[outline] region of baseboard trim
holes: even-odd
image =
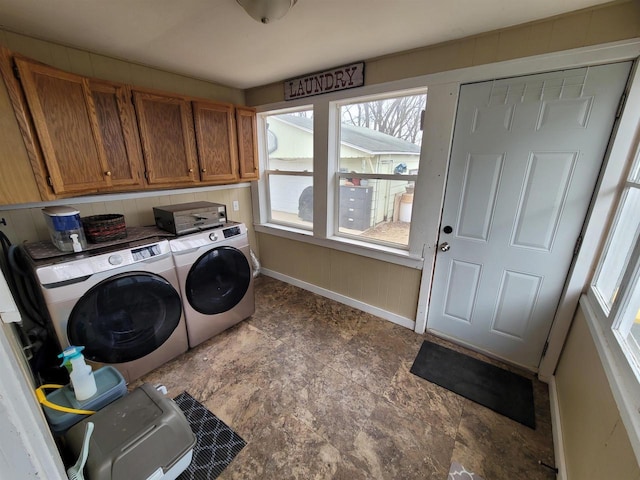
[[[552,376],[548,382],[549,388],[550,405],[551,411],[551,418],[553,437],[555,465],[558,470],[556,478],[558,480],[568,480],[566,468],[562,427],[556,382],[555,376]]]
[[[412,330],[415,330],[415,321],[413,320],[385,310],[321,287],[280,273],[269,269],[262,268],[261,273],[266,276],[271,277],[296,286],[311,292],[336,301],[371,314],[382,318],[391,322]]]

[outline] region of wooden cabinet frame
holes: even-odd
[[[196,182],[196,175],[197,155],[193,122],[193,116],[190,102],[187,98],[143,90],[133,89],[133,97],[142,144],[146,173],[147,182],[151,185],[167,185],[192,184]]]
[[[19,83],[13,72],[11,52],[4,47],[0,46],[0,74],[6,88],[7,100],[11,106],[17,125],[9,125],[12,121],[9,111],[3,113],[3,117],[0,121],[4,126],[3,133],[8,138],[2,143],[3,151],[8,150],[4,161],[10,164],[10,172],[5,166],[0,183],[0,204],[36,202],[50,198],[51,192],[46,181],[46,172],[37,141],[33,132],[33,127],[23,107],[24,101]],[[15,138],[15,133],[19,134],[19,138]]]
[[[131,100],[131,91],[129,86],[101,80],[92,79],[88,81],[88,90],[92,99],[93,112],[99,128],[100,140],[99,144],[103,147],[104,154],[107,161],[108,175],[111,180],[111,185],[119,189],[144,188],[142,154],[134,109]]]
[[[193,111],[201,181],[209,183],[234,183],[238,181],[238,162],[236,134],[234,112],[234,105],[201,101],[193,101]]]
[[[238,154],[240,169],[240,180],[258,180],[259,176],[259,165],[257,145],[257,137],[256,114],[255,109],[248,107],[236,107],[236,117],[238,137]]]
[[[65,72],[22,58],[16,58],[15,62],[20,75],[21,82],[38,136],[49,175],[49,181],[55,193],[66,193],[92,191],[111,186],[111,180],[93,103],[87,79],[78,75]]]
[[[150,187],[163,188],[229,184],[258,179],[257,131],[255,109],[221,102],[90,78],[67,72],[15,54],[0,45],[0,69],[26,150],[28,163],[22,150],[23,162],[8,173],[10,177],[23,178],[28,173],[25,185],[28,194],[19,196],[37,201],[96,193],[138,190]],[[8,203],[21,201],[8,197]]]

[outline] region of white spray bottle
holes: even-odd
[[[94,375],[90,366],[86,364],[82,353],[83,347],[70,346],[57,356],[64,359],[62,365],[69,362],[72,368],[70,376],[76,398],[79,401],[85,401],[97,393],[97,387]]]

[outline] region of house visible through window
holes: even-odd
[[[368,100],[364,102],[340,104],[339,162],[337,175],[339,214],[336,233],[346,236],[355,236],[361,240],[407,247],[413,206],[413,197],[419,166],[422,133],[420,124],[421,114],[426,105],[426,94]]]
[[[300,110],[295,112],[272,114],[264,117],[266,128],[266,147],[268,155],[266,172],[269,207],[269,221],[311,230],[313,225],[313,110]]]
[[[338,236],[380,246],[408,250],[415,186],[418,178],[422,139],[421,118],[426,106],[426,88],[409,92],[389,92],[383,95],[333,102],[316,99],[314,105],[323,107],[317,113],[320,117],[314,119],[314,110],[310,106],[260,113],[263,160],[266,157],[262,198],[266,201],[268,223],[304,229],[322,236]],[[318,146],[329,146],[325,158],[314,158],[314,140],[322,141]],[[314,204],[316,213],[322,211],[322,226],[314,216]],[[323,187],[314,189],[314,182],[322,181]],[[321,119],[324,124],[315,125],[321,131],[314,131],[314,124]]]

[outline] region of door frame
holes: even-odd
[[[416,316],[415,331],[421,334],[427,329],[427,315],[431,292],[450,155],[460,86],[467,83],[567,69],[637,59],[640,55],[640,39],[618,42],[462,69],[429,76],[425,79],[429,89],[423,142],[429,162],[425,165],[424,174],[419,177],[414,201],[426,206],[424,227],[410,234],[421,234],[425,241],[423,255],[423,268]],[[549,345],[538,369],[538,377],[544,381],[549,381],[554,373],[580,297],[588,281],[604,235],[607,220],[613,207],[614,199],[610,192],[618,185],[628,160],[628,154],[634,147],[637,120],[629,109],[623,109],[621,116],[617,120],[583,229],[583,242],[578,255],[574,257],[548,339]],[[627,99],[640,94],[640,74],[635,64],[627,90]]]

